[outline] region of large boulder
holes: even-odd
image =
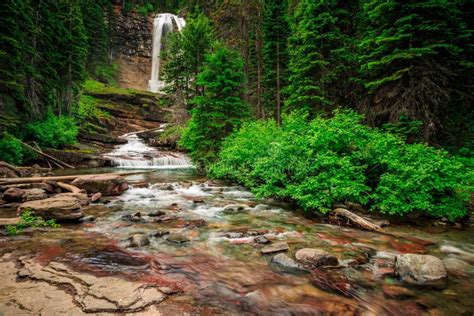
[[[22,202],[24,199],[26,195],[25,191],[21,189],[11,187],[13,188],[9,188],[3,193],[2,198],[4,201],[11,202]]]
[[[333,255],[323,250],[319,249],[307,248],[303,248],[296,252],[295,256],[298,261],[302,263],[309,264],[316,267],[323,266],[338,266],[338,259]]]
[[[28,210],[32,211],[36,216],[40,216],[44,219],[55,219],[61,221],[72,220],[77,219],[83,216],[81,208],[81,201],[77,197],[59,194],[56,196],[42,200],[30,201],[24,203],[19,206],[17,211],[18,215]]]
[[[420,286],[426,286],[443,287],[446,285],[447,273],[446,269],[442,261],[436,257],[430,255],[410,254],[396,255],[395,271],[399,278],[404,282],[408,284]]]
[[[99,192],[105,196],[112,196],[121,194],[128,189],[128,184],[124,178],[118,175],[93,175],[89,176],[83,176],[74,180],[72,183],[72,185],[85,190],[89,193],[95,193]]]

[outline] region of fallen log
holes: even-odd
[[[16,184],[29,183],[35,183],[49,181],[62,181],[60,182],[68,181],[72,181],[76,179],[81,177],[94,176],[113,175],[126,176],[138,174],[142,174],[152,172],[152,170],[148,170],[148,171],[113,173],[94,174],[59,176],[40,177],[10,178],[0,178],[0,185]]]
[[[75,167],[64,162],[54,157],[39,150],[23,142],[22,143],[23,145],[28,148],[39,154],[44,157],[48,158],[52,161],[68,168],[75,169]]]
[[[1,167],[5,167],[12,170],[13,171],[19,174],[20,172],[20,170],[16,167],[3,161],[0,161],[0,165]]]
[[[60,187],[60,188],[73,193],[80,193],[82,190],[77,187],[73,185],[68,184],[61,182],[57,182],[57,186]]]
[[[384,232],[384,231],[380,226],[373,223],[354,213],[346,209],[340,208],[336,208],[330,212],[330,216],[338,223],[345,221],[352,225],[369,231]]]

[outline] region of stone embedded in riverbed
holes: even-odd
[[[62,221],[78,219],[82,217],[83,215],[81,208],[81,201],[77,197],[60,194],[56,195],[56,196],[42,200],[30,201],[23,203],[18,207],[17,214],[19,215],[27,210],[31,210],[36,216],[40,216],[44,219],[54,219]]]
[[[264,236],[258,236],[254,238],[254,242],[260,244],[267,244],[272,242]]]
[[[443,288],[446,286],[447,272],[443,262],[438,258],[430,255],[408,254],[404,254],[396,256],[395,271],[399,278],[405,283],[412,285],[423,286],[427,286],[439,288]]]
[[[102,197],[102,193],[100,192],[96,192],[98,193],[94,193],[91,197],[90,199],[92,203],[98,202],[101,198]]]
[[[283,253],[279,253],[272,258],[271,263],[272,264],[276,266],[279,270],[292,273],[293,272],[301,272],[306,271],[303,267],[294,260]]]
[[[159,210],[154,210],[156,211],[149,212],[147,215],[150,217],[157,217],[162,216],[167,214],[163,211]]]
[[[169,234],[166,238],[167,241],[172,243],[181,244],[185,243],[190,241],[190,240],[187,236],[180,234],[175,233],[173,234]]]
[[[296,259],[302,263],[309,264],[315,267],[326,266],[338,266],[338,259],[333,255],[325,251],[320,249],[308,248],[304,248],[297,251],[295,255]]]
[[[261,249],[262,254],[267,254],[284,251],[287,251],[289,248],[288,244],[285,242],[278,242],[271,245],[265,247]]]
[[[71,184],[81,189],[85,190],[89,193],[96,193],[100,192],[103,196],[110,196],[119,195],[128,189],[128,184],[122,176],[110,174],[111,175],[98,175],[82,176],[74,180]]]
[[[147,235],[143,234],[135,234],[129,238],[129,247],[137,248],[146,246],[150,244],[150,241]]]
[[[222,212],[226,214],[232,214],[245,212],[249,211],[247,205],[241,204],[233,204],[225,206]]]

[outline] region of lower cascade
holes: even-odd
[[[173,153],[161,151],[145,144],[137,135],[137,133],[129,133],[120,137],[126,139],[127,143],[119,146],[111,152],[105,155],[105,157],[111,159],[113,165],[120,168],[137,169],[165,169],[188,168],[193,168],[193,167],[190,161],[184,154],[173,152]]]

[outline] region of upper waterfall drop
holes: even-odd
[[[160,91],[164,86],[164,82],[160,81],[160,64],[161,62],[160,57],[162,46],[162,40],[166,35],[167,33],[172,32],[176,29],[180,31],[183,29],[186,23],[184,19],[175,15],[168,13],[164,13],[162,14],[157,14],[154,19],[153,26],[153,35],[152,58],[152,68],[151,77],[149,81],[148,87],[148,91],[156,93]]]

